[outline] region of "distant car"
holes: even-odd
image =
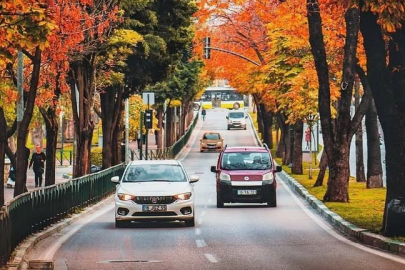
[[[277,207],[277,199],[276,192],[277,184],[275,172],[281,172],[281,167],[275,165],[267,145],[263,147],[225,147],[219,156],[216,166],[211,166],[211,172],[216,173],[217,207],[220,208],[224,207],[224,203],[266,203],[271,207]]]
[[[247,116],[244,110],[238,110],[236,111],[229,111],[227,117],[226,115],[227,121],[227,129],[229,130],[232,128],[240,128],[246,130],[247,125],[246,124],[246,120]]]
[[[219,132],[205,132],[200,140],[200,152],[211,150],[222,151],[224,142],[223,144],[224,139]]]
[[[115,196],[115,225],[117,228],[124,227],[132,221],[184,221],[186,227],[195,226],[194,201],[194,192],[192,183],[197,182],[200,178],[195,175],[188,176],[180,162],[175,160],[140,160],[130,162],[127,166],[121,179],[117,176],[111,178],[111,181],[117,184]]]

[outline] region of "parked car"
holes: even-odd
[[[119,228],[127,225],[132,221],[154,221],[158,220],[169,221],[184,221],[186,226],[195,226],[194,203],[194,192],[192,183],[199,181],[199,177],[195,175],[188,176],[180,162],[176,160],[139,160],[130,162],[127,166],[121,179],[117,176],[111,178],[111,181],[117,184],[115,196],[115,226]]]
[[[207,150],[211,150],[222,151],[223,147],[223,143],[224,139],[219,132],[205,132],[200,140],[200,152],[206,151]]]
[[[240,128],[246,130],[246,120],[247,116],[244,110],[239,110],[237,111],[229,111],[227,117],[226,115],[227,121],[227,129],[229,130],[232,128]]]
[[[276,193],[277,183],[275,173],[282,171],[281,166],[275,166],[273,159],[267,145],[263,147],[225,147],[218,157],[217,166],[211,166],[211,171],[216,174],[217,205],[218,209],[224,207],[224,203],[266,203],[271,207],[277,207],[277,198]]]

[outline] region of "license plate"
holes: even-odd
[[[143,205],[142,207],[142,211],[145,212],[162,212],[167,211],[167,206],[165,205]]]
[[[208,148],[215,148],[217,146],[213,146],[209,145]]]
[[[255,195],[257,194],[257,190],[238,190],[238,195]]]

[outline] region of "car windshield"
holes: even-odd
[[[266,170],[271,169],[270,155],[265,152],[237,152],[239,153],[233,152],[235,153],[224,153],[222,159],[221,168],[228,170]]]
[[[141,165],[131,165],[125,172],[122,182],[186,182],[187,180],[185,176],[184,172],[181,166],[176,165],[162,164],[143,164]]]
[[[213,140],[217,140],[220,139],[220,135],[216,133],[212,133],[208,134],[204,134],[203,139]]]
[[[229,113],[229,118],[244,118],[244,113],[242,112],[233,112]]]

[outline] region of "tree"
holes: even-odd
[[[403,67],[405,63],[404,51],[405,49],[405,34],[403,26],[404,19],[404,3],[395,1],[390,2],[371,0],[360,0],[360,7],[362,11],[360,14],[360,26],[361,32],[364,38],[364,46],[367,58],[367,74],[377,111],[384,134],[386,153],[385,159],[387,178],[387,190],[383,226],[382,231],[386,236],[398,235],[400,229],[394,225],[402,222],[397,219],[394,224],[387,216],[387,205],[394,199],[405,198],[405,96],[403,95],[405,85],[404,80],[405,76]]]

